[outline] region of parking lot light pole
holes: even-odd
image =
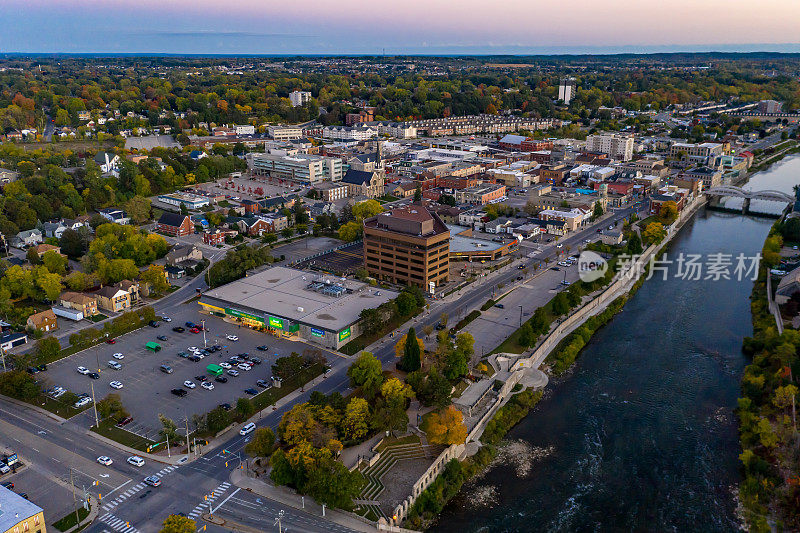
[[[96,426],[99,432],[99,422],[96,405],[94,388],[93,386],[93,382],[90,382],[92,395],[93,407],[96,424]]]
[[[201,322],[203,329],[204,349],[205,348],[207,347],[206,334],[205,321],[203,320]]]

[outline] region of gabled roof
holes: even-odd
[[[28,321],[35,326],[42,323],[47,320],[56,320],[56,316],[51,308],[38,313],[36,313],[28,317]]]
[[[110,286],[105,286],[98,290],[96,294],[103,297],[108,298],[112,298],[120,292],[127,293],[126,291],[118,287]]]
[[[176,213],[164,212],[158,220],[158,224],[170,226],[177,227],[181,226],[186,218],[190,218],[191,223],[191,218],[187,215],[183,215]]]
[[[369,182],[372,178],[375,172],[360,171],[352,169],[348,169],[342,179],[343,182],[358,185],[362,185]]]

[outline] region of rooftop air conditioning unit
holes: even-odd
[[[303,312],[304,310],[304,308],[299,306],[297,308],[298,313],[299,312]]]

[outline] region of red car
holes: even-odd
[[[116,424],[118,428],[119,427],[122,427],[126,425],[131,422],[132,422],[133,418],[131,417],[126,417],[122,419]]]
[[[195,334],[197,334],[201,331],[197,328],[192,328],[190,331]]]
[[[115,339],[112,338],[107,340],[106,341],[107,344],[112,344],[112,345],[116,343]]]

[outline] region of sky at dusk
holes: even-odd
[[[0,0],[0,52],[223,54],[443,54],[498,54],[705,51],[771,51],[800,52],[800,0],[581,0],[406,0],[402,1],[358,0],[226,0]]]

